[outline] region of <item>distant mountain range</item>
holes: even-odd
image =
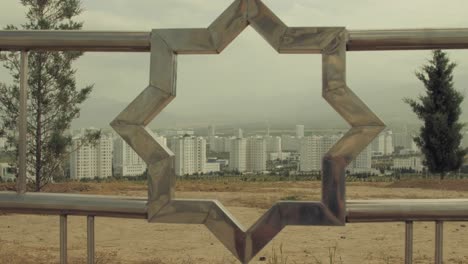
[[[292,116],[286,110],[279,115],[276,115],[268,120],[253,114],[246,116],[232,114],[231,116],[227,117],[213,111],[208,114],[195,111],[181,113],[165,111],[161,112],[150,125],[151,128],[161,129],[162,128],[185,128],[204,129],[210,124],[214,124],[219,128],[240,128],[252,130],[253,129],[262,129],[268,126],[277,129],[294,129],[296,124],[303,124],[308,129],[339,128],[349,127],[340,116],[330,109],[308,114],[305,112]],[[81,110],[80,117],[73,122],[72,129],[87,127],[108,128],[110,122],[129,104],[106,98],[90,98],[84,104]],[[380,112],[379,116],[390,126],[396,124],[417,124],[414,114],[404,114],[390,110],[386,112]],[[468,115],[468,113],[464,113],[461,119]]]

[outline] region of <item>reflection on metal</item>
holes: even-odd
[[[66,264],[67,262],[67,215],[60,215],[60,264]]]
[[[27,116],[28,82],[28,51],[22,51],[20,57],[20,76],[19,99],[18,134],[18,178],[16,184],[16,189],[18,194],[22,194],[26,192],[27,174]]]
[[[468,209],[466,206],[467,199],[393,199],[389,200],[359,200],[347,201],[347,207],[353,210],[348,209],[347,218],[347,222],[390,222],[413,221],[433,221],[437,220],[444,221],[468,221],[468,212],[460,214],[463,210]]]
[[[97,31],[48,31],[0,30],[0,50],[47,50],[51,51],[66,50],[109,52],[148,52],[151,48],[151,32]],[[425,29],[357,30],[348,30],[347,51],[399,50],[450,49],[468,49],[468,28],[448,29],[450,28],[432,29]],[[248,21],[244,15],[246,8],[245,0],[237,0],[214,22],[206,29],[186,29],[185,33],[180,29],[160,29],[168,34],[178,31],[181,35],[172,37],[165,36],[169,39],[178,38],[183,40],[171,44],[180,54],[197,52],[200,48],[207,53],[213,53],[211,44],[215,46],[215,51],[219,53],[249,24],[256,26],[262,22],[257,19],[255,24]],[[330,28],[313,28],[291,27],[286,29],[280,40],[276,37],[269,40],[277,39],[274,43],[269,42],[276,50],[280,50],[285,53],[302,53],[301,45],[316,46],[320,45],[321,31]],[[263,36],[274,33],[270,30],[262,33]],[[211,35],[209,39],[203,37],[207,32]],[[284,30],[281,23],[276,27]],[[185,38],[185,47],[178,46],[184,43]],[[317,35],[313,39],[310,35]],[[282,42],[278,48],[278,41]]]
[[[435,49],[468,49],[468,28],[457,28],[455,29],[409,29],[387,30],[358,30],[350,31],[349,34],[348,51],[360,51],[365,50],[369,51],[374,50],[412,50]]]
[[[438,264],[442,264],[443,262],[443,222],[441,221],[436,221],[435,228],[435,263]]]
[[[95,220],[94,216],[87,216],[87,263],[90,264],[94,264],[95,258],[95,229],[94,220]]]
[[[93,51],[115,51],[124,52],[149,51],[150,36],[150,32],[141,32],[89,31],[48,31],[42,30],[28,31],[4,30],[0,32],[0,50],[11,50],[15,51],[22,50],[55,50],[59,51],[68,50]]]
[[[152,31],[151,38],[150,85],[110,124],[117,132],[142,158],[148,165],[149,170],[148,207],[148,221],[162,223],[204,224],[241,262],[247,263],[287,225],[344,225],[346,215],[345,192],[345,168],[385,127],[383,123],[346,85],[346,53],[347,31],[343,28],[289,28],[259,0],[237,0],[207,29],[157,29]],[[323,161],[322,202],[277,202],[251,228],[244,228],[218,201],[206,200],[187,200],[175,199],[174,192],[175,183],[174,154],[157,140],[146,126],[176,95],[176,68],[177,54],[203,54],[221,52],[249,24],[279,53],[321,53],[323,65],[323,96],[352,127],[348,133],[328,152]]]
[[[406,263],[411,263],[412,247],[412,221],[436,221],[436,263],[442,263],[442,221],[468,221],[468,200],[431,200],[345,201],[345,168],[385,127],[384,123],[361,101],[346,84],[346,51],[361,50],[393,50],[451,48],[468,48],[468,29],[379,30],[349,31],[341,27],[288,27],[260,0],[235,0],[208,28],[156,29],[151,32],[24,31],[0,31],[0,50],[22,50],[21,62],[20,131],[20,176],[17,189],[21,195],[0,192],[0,210],[6,212],[60,215],[60,235],[61,263],[66,263],[66,215],[87,215],[88,233],[88,263],[94,263],[94,216],[146,219],[150,222],[165,223],[203,224],[243,263],[247,263],[287,225],[343,225],[347,222],[373,222],[406,221]],[[176,97],[177,56],[183,54],[216,54],[221,52],[250,24],[278,53],[322,54],[322,96],[352,127],[329,151],[322,160],[322,200],[315,202],[282,201],[276,203],[249,228],[245,228],[216,200],[175,199],[175,188],[174,154],[156,139],[151,131],[145,127]],[[148,165],[148,199],[138,199],[77,195],[25,194],[26,128],[26,118],[27,50],[123,51],[127,52],[150,51],[150,81],[145,90],[112,121],[111,125]]]
[[[413,252],[413,222],[411,221],[406,221],[405,228],[405,264],[412,264]]]
[[[0,192],[0,211],[6,213],[33,214],[87,216],[111,217],[122,218],[147,219],[147,213],[146,198],[141,198],[95,195],[36,193],[27,193],[20,196],[13,192]],[[426,221],[468,221],[468,199],[410,199],[396,200],[347,200],[346,223],[385,222]],[[206,200],[200,207],[209,207],[212,201]],[[193,200],[182,200],[186,204]],[[201,214],[197,221],[201,222]],[[204,211],[200,208],[193,210]],[[165,217],[161,212],[161,217]],[[173,206],[181,206],[177,204]]]

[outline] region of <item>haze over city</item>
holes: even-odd
[[[240,126],[254,123],[263,126],[268,122],[273,126],[291,126],[300,122],[310,128],[345,127],[345,123],[321,97],[321,59],[319,55],[278,55],[252,28],[247,28],[221,55],[179,56],[177,97],[150,126],[157,128],[168,127],[205,127],[209,124]],[[467,24],[465,11],[468,7],[468,3],[464,1],[454,1],[449,5],[439,1],[397,1],[387,2],[355,1],[351,4],[340,1],[292,1],[272,0],[266,2],[289,26],[345,26],[349,29],[459,27]],[[348,85],[388,124],[413,122],[416,118],[402,101],[404,97],[415,97],[422,92],[422,85],[413,74],[430,56],[429,51],[398,51],[394,52],[349,52],[347,62]],[[148,85],[149,53],[87,53],[74,65],[78,69],[77,80],[82,85],[94,83],[95,87],[90,99],[83,105],[81,117],[72,124],[74,128],[93,126],[104,127],[132,100]],[[134,2],[120,0],[111,2],[86,0],[82,2],[86,10],[79,18],[85,22],[84,30],[133,30],[148,31],[153,28],[206,27],[230,4],[231,0],[215,1],[208,0],[198,1],[179,0],[163,1],[139,1],[137,6]],[[468,50],[455,50],[449,52],[450,58],[459,64],[454,73],[456,87],[467,95],[468,77]],[[14,0],[5,0],[1,4],[9,10],[0,16],[0,26],[23,23],[25,10]],[[468,99],[462,105],[464,113],[461,119],[468,120]],[[7,81],[10,77],[3,67],[0,71],[0,79]]]

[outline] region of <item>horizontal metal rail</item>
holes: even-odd
[[[69,50],[90,51],[113,52],[149,52],[151,32],[92,31],[21,31],[0,30],[0,50]],[[398,50],[437,49],[464,49],[468,48],[468,28],[459,28],[457,29],[421,29],[397,30],[393,29],[389,30],[349,30],[347,47],[347,51]]]
[[[147,198],[143,199],[127,197],[106,196],[92,195],[66,194],[44,193],[26,193],[21,195],[11,192],[0,192],[0,212],[27,214],[74,215],[128,218],[134,218],[147,219],[146,210]]]
[[[11,192],[0,192],[0,212],[7,213],[60,215],[60,263],[67,264],[67,215],[87,216],[87,259],[89,264],[94,263],[95,249],[94,220],[96,216],[126,218],[147,219],[147,207],[145,198],[72,194],[33,193],[19,194]],[[406,199],[404,200],[353,200],[347,201],[347,222],[351,223],[366,222],[406,222],[405,229],[405,264],[411,264],[413,255],[413,221],[432,221],[436,222],[435,243],[435,263],[441,264],[443,260],[443,221],[468,221],[468,199]]]
[[[147,219],[147,215],[146,198],[140,198],[70,194],[30,193],[19,195],[13,192],[0,192],[0,211],[9,213],[32,214],[73,215],[92,216]],[[405,200],[351,200],[347,201],[347,222],[351,223],[364,222],[433,221],[468,221],[468,199],[407,199]]]

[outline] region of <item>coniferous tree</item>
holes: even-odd
[[[423,123],[418,136],[415,139],[416,144],[420,147],[425,159],[425,164],[430,172],[439,174],[442,180],[448,172],[459,170],[462,164],[465,152],[461,147],[462,134],[461,131],[464,125],[458,121],[462,112],[461,108],[461,104],[464,98],[462,94],[454,88],[453,81],[453,71],[457,64],[450,62],[448,55],[444,52],[440,50],[435,50],[428,64],[423,66],[420,72],[416,72],[416,77],[423,83],[425,90],[425,95],[421,95],[417,101],[412,99],[404,99]]]
[[[64,52],[48,51],[30,51],[28,55],[29,74],[28,79],[28,131],[27,174],[34,176],[34,191],[39,191],[54,177],[64,176],[64,163],[69,154],[72,140],[71,135],[66,133],[70,126],[72,120],[78,117],[81,104],[88,98],[94,85],[87,86],[81,89],[77,88],[75,78],[76,70],[72,68],[72,63],[81,56],[83,52],[69,51]],[[21,4],[27,8],[26,18],[27,22],[20,27],[25,30],[80,30],[84,23],[74,21],[73,18],[82,12],[81,0],[21,0]],[[1,52],[0,59],[13,78],[13,84],[0,83],[0,132],[7,137],[13,152],[17,153],[17,144],[15,140],[15,132],[17,128],[19,88],[19,52]],[[82,141],[83,144],[97,141],[100,135],[98,132],[89,132]],[[17,30],[17,26],[7,25],[6,30]]]

